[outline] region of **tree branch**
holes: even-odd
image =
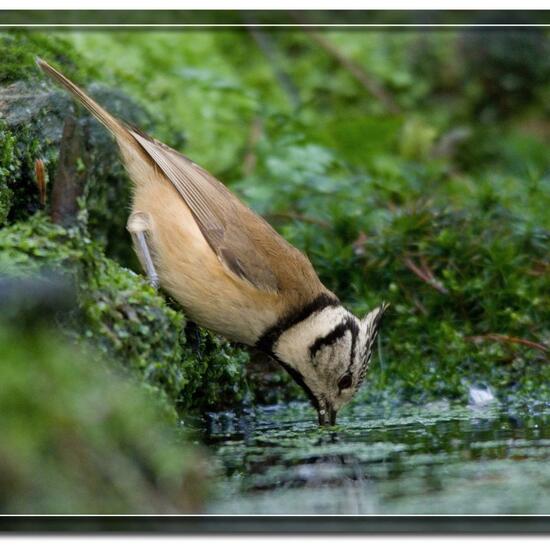
[[[432,272],[428,266],[424,258],[421,259],[421,267],[417,266],[410,257],[406,257],[404,260],[405,265],[416,275],[423,281],[434,288],[439,292],[443,294],[448,294],[449,292],[447,288],[438,280],[437,280]]]
[[[390,113],[398,114],[400,109],[388,91],[373,77],[368,74],[363,67],[343,53],[323,35],[307,28],[303,28],[304,32],[308,35],[324,50],[343,67],[351,73],[354,77],[368,92],[379,100]]]
[[[525,339],[506,335],[490,333],[491,334],[468,336],[464,338],[475,343],[486,340],[500,342],[510,344],[517,344],[541,351],[546,354],[550,353],[550,348],[543,344]]]

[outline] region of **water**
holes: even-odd
[[[339,417],[339,427],[320,430],[313,421],[314,416],[308,405],[296,404],[259,409],[240,417],[231,414],[211,415],[207,432],[207,440],[218,464],[219,487],[207,512],[240,514],[550,514],[550,403],[502,405],[492,400],[483,406],[454,405],[441,401],[421,406],[380,407],[356,406]]]

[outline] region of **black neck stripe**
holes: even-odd
[[[275,356],[270,354],[287,372],[292,378],[304,391],[309,400],[313,406],[317,409],[319,408],[319,401],[310,389],[306,384],[303,377],[297,370],[281,360]]]
[[[268,353],[272,353],[273,348],[282,334],[295,325],[303,321],[313,314],[323,310],[327,307],[341,305],[338,299],[327,294],[320,294],[313,300],[301,308],[290,312],[282,317],[272,326],[265,331],[256,342],[256,347],[261,350]]]

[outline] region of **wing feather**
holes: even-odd
[[[281,283],[269,261],[258,246],[258,238],[262,233],[276,238],[281,254],[287,247],[292,248],[262,219],[244,205],[220,182],[189,159],[165,145],[136,130],[130,130],[133,136],[154,161],[167,178],[171,181],[190,209],[206,240],[224,267],[233,274],[262,290],[269,292],[280,292]]]
[[[221,183],[206,171],[178,152],[148,136],[140,130],[114,117],[63,75],[43,60],[37,59],[38,65],[71,93],[114,134],[120,146],[124,145],[126,152],[131,151],[151,162],[169,179],[189,208],[207,242],[217,256],[221,264],[231,276],[247,281],[257,289],[267,292],[287,295],[287,303],[297,306],[302,302],[306,303],[320,294],[328,292],[319,280],[308,259],[279,235],[270,225],[244,205]]]

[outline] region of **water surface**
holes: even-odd
[[[238,417],[231,414],[212,415],[209,420],[207,440],[218,462],[221,481],[208,513],[260,514],[550,514],[550,404],[533,402],[502,405],[494,403],[484,406],[451,405],[445,400],[421,406],[378,407],[356,405],[343,412],[335,429],[321,429],[315,424],[312,412],[306,403],[262,408]]]

